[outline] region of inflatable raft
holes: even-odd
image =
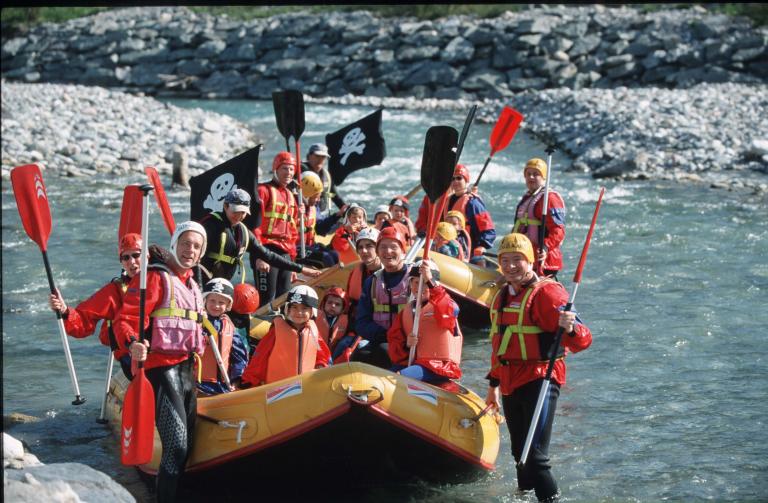
[[[420,479],[443,483],[470,481],[493,469],[499,448],[499,428],[494,414],[479,415],[485,406],[484,400],[474,393],[450,381],[448,389],[433,386],[369,365],[355,362],[337,365],[259,387],[215,396],[198,398],[198,412],[193,449],[186,470],[187,478],[198,482],[209,476],[220,482],[225,478],[252,485],[255,477],[264,482],[279,479],[285,475],[308,474],[335,477],[342,473],[345,481],[361,476],[366,482]],[[129,382],[119,373],[114,376],[109,396],[107,414],[111,426],[119,435],[123,397]],[[155,430],[154,455],[150,463],[139,467],[145,474],[156,475],[161,455],[161,443]]]
[[[439,266],[441,283],[460,307],[459,321],[462,326],[477,329],[490,327],[489,305],[498,288],[490,283],[500,275],[497,271],[465,263],[452,257],[432,252],[429,257]],[[346,289],[348,278],[352,270],[359,265],[359,261],[344,265],[338,265],[325,269],[319,277],[310,279],[304,282],[316,290],[321,299],[327,289],[333,286],[339,286]],[[252,319],[249,334],[253,339],[261,339],[267,332],[270,326],[269,307],[264,305]],[[284,303],[286,295],[284,294],[273,301],[273,307],[277,308]]]

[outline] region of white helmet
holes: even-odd
[[[231,308],[234,296],[234,287],[229,280],[222,278],[213,278],[204,285],[203,292],[203,300],[210,294],[217,294],[227,298],[229,301],[229,307]]]
[[[349,215],[354,209],[358,208],[362,210],[363,214],[363,221],[367,223],[367,213],[365,209],[360,205],[356,203],[351,203],[347,208],[344,214],[343,220],[343,224],[347,224],[349,221]]]
[[[376,245],[377,240],[379,236],[379,230],[373,227],[363,227],[359,232],[356,239],[355,243],[355,247],[357,247],[361,240],[370,240]]]
[[[181,266],[178,260],[176,247],[180,237],[184,232],[191,231],[200,234],[203,238],[203,244],[200,255],[200,259],[204,256],[207,245],[207,237],[206,232],[203,226],[197,222],[193,221],[186,221],[177,225],[171,238],[170,247],[170,251],[174,259],[179,266]]]
[[[318,295],[314,289],[306,285],[296,285],[288,291],[286,301],[284,305],[284,313],[287,317],[288,306],[291,304],[301,304],[312,308],[312,317],[313,319],[317,317],[317,308],[319,304]]]

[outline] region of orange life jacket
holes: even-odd
[[[450,211],[457,211],[461,212],[464,216],[465,220],[465,229],[468,233],[470,229],[469,222],[466,211],[466,206],[471,198],[476,197],[470,192],[466,192],[461,196],[459,196],[450,209],[447,203],[443,213],[441,220],[444,221],[447,219],[447,213]]]
[[[311,205],[305,215],[304,223],[305,227],[305,245],[310,246],[315,243],[316,227],[317,213],[317,209],[315,205]]]
[[[548,361],[555,334],[550,332],[545,332],[531,320],[531,306],[537,292],[546,284],[556,282],[550,279],[542,279],[509,299],[508,286],[505,286],[496,293],[491,303],[491,327],[490,336],[492,343],[494,360],[501,364],[506,364],[510,362],[541,362]],[[557,356],[562,358],[565,349],[561,346],[557,348]]]
[[[296,245],[293,241],[296,232],[296,222],[297,208],[295,200],[290,191],[286,188],[276,188],[272,182],[262,184],[269,189],[269,198],[268,205],[264,209],[264,216],[261,227],[261,236],[263,244],[272,242],[280,244],[285,244]]]
[[[222,327],[218,334],[213,334],[213,338],[220,352],[225,372],[229,372],[229,361],[233,343],[234,331],[234,326],[229,317],[225,314],[221,316]],[[217,382],[224,380],[219,374],[219,369],[213,351],[207,348],[202,357],[201,382]]]
[[[298,375],[314,369],[319,346],[318,339],[318,328],[311,319],[300,333],[281,317],[277,317],[272,321],[275,329],[275,344],[268,358],[266,380],[267,384],[289,377]]]
[[[463,335],[456,324],[458,335],[454,336],[453,332],[438,325],[434,316],[434,307],[430,302],[421,308],[418,337],[418,343],[416,347],[416,359],[435,359],[451,361],[458,365],[460,365],[463,340]],[[402,311],[402,329],[407,334],[412,334],[415,314],[412,302],[407,308]]]
[[[319,334],[329,347],[332,348],[338,341],[342,337],[346,334],[349,328],[349,322],[348,315],[345,313],[339,314],[332,328],[329,326],[327,318],[324,313],[320,313],[315,320]]]

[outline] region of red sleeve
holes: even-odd
[[[434,307],[435,318],[439,326],[448,330],[453,331],[455,327],[459,309],[457,305],[446,292],[442,286],[437,286],[430,290],[430,302]]]
[[[319,348],[317,352],[316,358],[315,369],[328,367],[331,357],[331,353],[329,347],[321,337],[318,337],[318,344]]]
[[[94,331],[97,324],[100,320],[113,320],[121,303],[121,294],[118,288],[114,283],[110,282],[104,286],[87,299],[79,304],[74,309],[68,309],[64,322],[66,333],[71,336],[77,338],[83,338],[91,335]],[[102,341],[102,343],[108,345],[109,341]]]
[[[488,211],[483,211],[483,212],[475,214],[474,218],[477,228],[479,232],[483,232],[495,228],[490,214]]]
[[[419,232],[426,232],[427,223],[428,219],[428,197],[424,195],[424,197],[418,211],[417,219],[415,223],[415,229]]]
[[[396,316],[387,332],[388,352],[390,359],[394,365],[407,365],[409,357],[409,349],[406,344],[407,334],[404,333],[402,326],[402,312]]]
[[[265,214],[270,201],[270,192],[266,186],[262,185],[258,185],[257,190],[257,194],[262,203],[260,206],[262,215],[262,227],[267,222],[267,218]],[[263,245],[262,232],[261,227],[257,227],[252,230],[254,235]]]
[[[127,348],[133,336],[138,341],[139,333],[139,302],[140,298],[139,291],[139,274],[132,279],[124,296],[122,305],[118,311],[113,324],[116,340],[120,348]],[[149,315],[162,300],[164,286],[160,271],[148,271],[147,276],[147,281],[145,297],[145,313],[144,326],[147,327],[149,323]]]
[[[272,325],[266,335],[262,338],[242,375],[242,382],[254,387],[260,385],[266,381],[267,367],[269,357],[275,345],[276,339],[274,325]]]
[[[559,194],[555,192],[550,192],[548,199],[548,216],[546,222],[546,227],[547,231],[544,241],[545,246],[550,250],[560,247],[565,237],[565,228],[564,224],[557,222],[552,216],[552,210],[557,209],[564,209],[564,202]],[[540,219],[542,218],[543,206],[543,197],[542,200],[538,201],[534,210],[534,214]]]
[[[551,284],[543,287],[537,294],[532,307],[532,314],[534,323],[547,332],[556,332],[558,328],[558,323],[560,308],[566,305],[569,299],[567,291],[559,284]],[[577,323],[574,329],[574,335],[564,334],[562,340],[561,344],[572,352],[578,352],[587,348],[591,343],[592,337],[591,332],[585,324]]]
[[[345,236],[347,232],[343,225],[336,230],[336,231],[331,241],[332,248],[341,254],[348,251],[350,248],[350,242]]]

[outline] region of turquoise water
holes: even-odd
[[[768,201],[741,194],[658,182],[609,183],[575,306],[595,334],[592,348],[569,358],[569,376],[558,407],[551,448],[553,468],[566,501],[630,501],[765,500],[768,495],[768,435],[766,427],[768,372],[765,343],[768,278]],[[45,303],[47,284],[39,250],[23,231],[8,180],[2,182],[3,413],[20,412],[42,418],[40,422],[16,426],[10,432],[28,443],[43,462],[82,461],[123,480],[128,472],[117,464],[116,440],[96,422],[108,353],[94,337],[70,341],[82,392],[89,400],[82,407],[71,407],[71,389],[55,321]],[[54,223],[48,251],[56,280],[69,304],[85,298],[118,273],[116,239],[123,185],[142,181],[141,176],[77,180],[45,174]],[[388,154],[383,166],[356,172],[338,189],[348,201],[358,201],[370,210],[417,184],[425,130],[436,123],[462,128],[463,113],[384,110],[384,128]],[[496,472],[478,483],[455,486],[420,486],[409,491],[382,488],[369,501],[533,501],[531,496],[514,494],[514,469],[505,428]],[[524,189],[520,168],[528,157],[543,154],[541,145],[520,133],[506,150],[496,155],[481,183],[481,193],[502,235],[511,228],[513,208]],[[568,211],[564,283],[568,289],[599,190],[599,184],[584,174],[562,173],[556,158],[553,186],[564,195]],[[261,174],[266,175],[272,156],[285,144],[276,131],[270,102],[173,100],[174,105],[208,107],[246,121],[265,142]],[[308,105],[303,148],[373,110],[364,107]],[[464,355],[464,384],[483,395],[489,354],[486,333],[468,333]],[[474,124],[462,155],[475,177],[488,153],[491,125]],[[168,191],[177,222],[187,217],[188,192]],[[168,236],[156,211],[150,224],[152,241],[167,244]]]

